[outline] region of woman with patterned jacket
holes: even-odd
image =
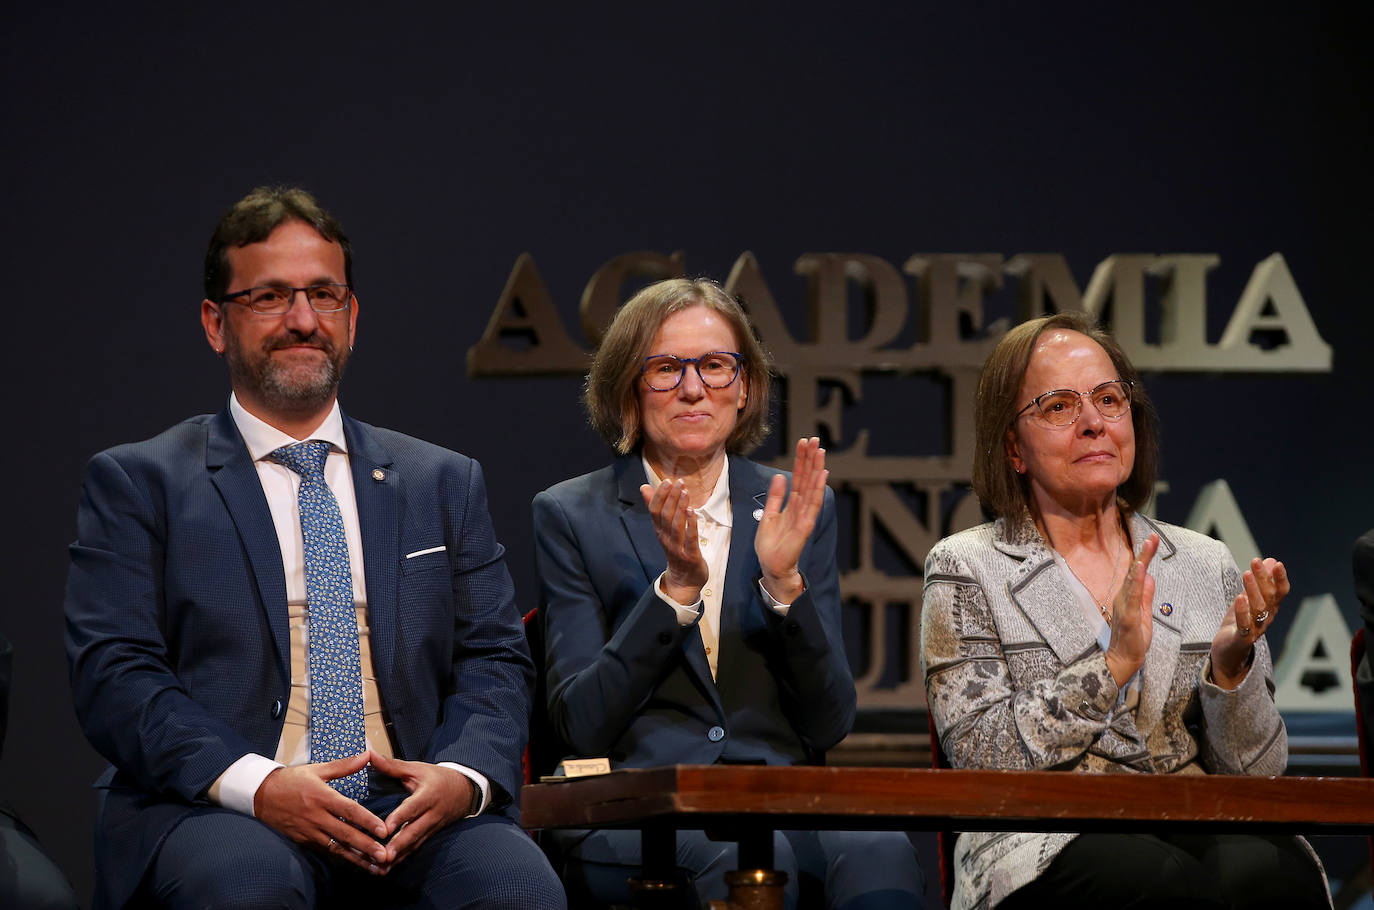
[[[945,752],[955,767],[1119,773],[1277,775],[1287,762],[1286,730],[1273,699],[1271,658],[1265,636],[1290,585],[1282,562],[1256,559],[1242,575],[1223,544],[1191,531],[1151,520],[1137,511],[1152,492],[1158,459],[1156,415],[1134,369],[1115,342],[1080,314],[1060,314],[1024,322],[1001,339],[982,370],[976,401],[975,493],[997,520],[944,539],[927,556],[921,637],[928,702]],[[1318,859],[1301,837],[1224,834],[1012,833],[961,833],[956,844],[954,907],[1208,907],[1328,907],[1331,901]]]

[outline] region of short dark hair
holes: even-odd
[[[1129,510],[1140,509],[1153,493],[1159,465],[1159,418],[1138,373],[1114,338],[1082,312],[1070,311],[1029,320],[1011,329],[997,344],[980,372],[975,405],[975,447],[972,485],[985,511],[997,517],[1015,518],[1029,509],[1028,478],[1016,472],[1007,454],[1005,441],[1024,402],[1017,397],[1037,341],[1045,332],[1057,329],[1076,331],[1100,345],[1113,363],[1118,378],[1133,382],[1131,414],[1135,438],[1135,458],[1131,473],[1118,489],[1118,497]]]
[[[232,279],[227,253],[229,249],[263,241],[281,224],[290,220],[297,220],[308,224],[327,240],[339,243],[344,255],[346,284],[353,285],[351,245],[339,221],[321,207],[310,193],[300,187],[262,186],[254,189],[228,209],[217,224],[206,253],[203,279],[206,299],[216,303],[221,301]]]
[[[710,279],[674,278],[650,284],[619,308],[601,341],[586,380],[584,398],[592,427],[620,454],[628,454],[640,447],[642,431],[638,392],[642,361],[652,353],[649,348],[660,328],[671,315],[695,306],[703,306],[719,314],[731,327],[742,357],[741,378],[749,383],[747,400],[725,445],[731,454],[745,454],[767,437],[772,362],[739,303],[718,284]]]

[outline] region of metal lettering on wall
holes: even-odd
[[[991,348],[1013,322],[1056,310],[1081,309],[1096,315],[1112,332],[1140,370],[1156,372],[1330,372],[1333,351],[1321,337],[1281,254],[1275,253],[1255,265],[1217,343],[1208,343],[1205,277],[1221,263],[1215,254],[1114,254],[1101,261],[1081,291],[1060,254],[914,254],[899,268],[877,256],[859,253],[806,253],[794,264],[806,287],[807,335],[794,338],[753,254],[738,256],[725,287],[743,301],[785,384],[782,440],[817,434],[830,441],[827,459],[832,487],[852,505],[854,560],[840,578],[847,604],[868,612],[857,684],[862,708],[909,708],[926,703],[917,654],[922,582],[919,571],[928,550],[939,538],[982,521],[978,502],[968,489],[972,463],[973,403],[978,373]],[[530,254],[519,256],[481,339],[467,352],[470,375],[585,374],[592,349],[622,300],[626,284],[686,275],[684,253],[631,252],[614,257],[591,274],[578,308],[585,345],[573,340]],[[945,451],[931,455],[870,454],[870,440],[880,426],[843,427],[843,404],[863,399],[863,378],[877,374],[919,374],[945,382]],[[874,558],[879,529],[914,570],[900,575]],[[1010,284],[1015,288],[1013,313],[991,320],[984,304]],[[895,608],[908,620],[894,625],[885,615]],[[905,629],[901,642],[888,642],[893,627]],[[1222,526],[1202,528],[1226,540]],[[1242,552],[1247,541],[1226,541]],[[855,299],[866,305],[853,313]]]

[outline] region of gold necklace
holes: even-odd
[[[1120,557],[1122,549],[1119,532],[1116,538],[1117,546],[1113,564],[1113,574],[1108,586],[1105,599],[1099,599],[1076,572],[1065,556],[1062,560],[1074,577],[1089,595],[1105,621],[1110,625],[1111,619],[1111,614],[1107,607],[1110,602],[1120,568]]]

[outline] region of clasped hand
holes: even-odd
[[[790,494],[783,474],[773,476],[753,542],[762,572],[764,588],[780,603],[791,603],[806,589],[799,568],[800,557],[822,507],[828,473],[824,468],[825,454],[817,436],[797,441]],[[645,483],[640,488],[668,562],[664,580],[665,593],[681,604],[697,603],[710,571],[699,546],[696,511],[689,507],[689,494],[681,479],[664,479],[657,488]]]
[[[325,852],[376,875],[384,875],[435,832],[464,816],[472,798],[473,782],[460,772],[434,764],[386,758],[368,750],[354,756],[330,762],[280,768],[267,775],[254,797],[255,816],[297,843]],[[363,769],[370,762],[379,771],[399,780],[410,793],[384,820],[331,788],[327,783]]]

